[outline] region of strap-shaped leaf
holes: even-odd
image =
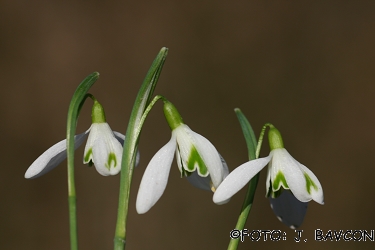
[[[239,121],[247,145],[248,151],[249,161],[257,158],[256,154],[257,144],[256,138],[253,130],[249,122],[239,108],[235,108],[235,112]],[[252,206],[255,193],[259,177],[259,173],[250,180],[247,192],[244,200],[242,206],[240,214],[235,228],[238,230],[243,230]],[[239,243],[239,239],[231,239],[227,250],[232,250],[237,249]]]
[[[256,153],[257,142],[256,137],[252,128],[252,127],[247,119],[239,108],[236,108],[235,111],[236,114],[240,124],[247,146],[248,150],[249,160],[255,159],[256,158],[255,151]]]
[[[129,205],[129,201],[130,189],[133,172],[141,126],[141,121],[145,110],[150,102],[168,52],[168,48],[162,48],[153,62],[141,86],[135,101],[127,128],[126,135],[126,139],[124,143],[123,152],[121,171],[119,202],[116,229],[114,242],[115,244],[114,249],[119,250],[123,250],[125,247],[127,213]]]

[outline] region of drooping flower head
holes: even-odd
[[[172,135],[170,141],[157,152],[151,160],[146,169],[142,179],[138,193],[136,205],[137,212],[141,214],[146,212],[156,203],[163,193],[167,184],[170,169],[173,159],[175,153],[177,164],[182,177],[187,177],[190,183],[197,187],[202,189],[215,191],[222,181],[228,174],[228,169],[225,162],[212,144],[207,139],[191,130],[188,126],[184,124],[182,118],[173,104],[165,100],[164,103],[164,113],[167,121],[172,131]]]
[[[268,135],[271,152],[270,154],[271,158],[269,163],[266,184],[267,196],[274,198],[278,196],[283,189],[288,189],[293,193],[296,198],[302,202],[306,202],[313,200],[321,204],[324,204],[323,190],[319,181],[313,172],[293,158],[284,147],[282,138],[280,133],[276,128],[272,126],[269,131]]]
[[[241,165],[231,172],[225,180],[221,184],[215,193],[213,199],[215,203],[219,203],[224,200],[228,199],[240,190],[244,186],[262,169],[268,164],[266,187],[266,195],[275,198],[284,190],[290,190],[297,199],[301,202],[306,202],[313,200],[321,204],[324,204],[323,192],[321,184],[313,172],[293,158],[284,147],[283,141],[280,132],[272,125],[270,125],[270,129],[268,134],[270,147],[271,151],[268,157],[252,160]]]
[[[95,100],[92,110],[92,122],[91,129],[86,145],[84,152],[84,157],[83,162],[86,164],[94,164],[98,172],[103,176],[114,175],[118,174],[121,169],[122,150],[122,146],[119,141],[115,138],[115,134],[114,134],[106,121],[104,110],[101,104]]]
[[[75,136],[74,146],[76,150],[81,145],[85,138],[89,135],[85,149],[83,162],[91,165],[94,164],[98,172],[104,176],[115,175],[121,170],[122,146],[126,137],[122,134],[111,130],[111,129],[106,121],[104,110],[101,104],[95,99],[92,110],[92,125],[88,130],[81,134]],[[25,174],[25,178],[29,179],[38,177],[50,171],[59,165],[67,156],[67,151],[66,139],[65,139],[52,146],[36,159],[27,170]]]

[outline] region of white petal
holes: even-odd
[[[268,177],[270,178],[272,185],[272,191],[275,192],[279,190],[282,187],[287,189],[289,187],[286,185],[281,181],[277,183],[276,178],[280,173],[284,175],[285,179],[285,171],[291,168],[294,169],[297,167],[297,172],[295,172],[296,177],[301,172],[299,171],[298,170],[298,165],[296,162],[285,149],[286,148],[278,148],[280,149],[275,149],[271,151],[270,155],[272,155],[272,158],[269,164],[268,171]],[[277,187],[274,186],[277,185]]]
[[[107,123],[93,123],[89,137],[88,142],[85,149],[85,161],[87,161],[87,153],[86,149],[92,149],[92,153],[89,158],[94,163],[95,167],[100,174],[104,176],[113,175],[118,174],[121,169],[122,151],[122,147],[119,141],[115,137],[112,131]]]
[[[295,198],[295,197],[289,190],[285,190],[276,198],[269,198],[271,206],[277,218],[289,227],[295,229],[301,225],[304,219],[307,210],[308,202],[302,202]]]
[[[92,124],[89,130],[90,130],[90,135],[89,133],[88,139],[85,146],[83,159],[83,163],[86,164],[92,161],[92,148],[96,139],[97,139],[96,137],[98,134],[98,127],[94,126]]]
[[[273,152],[272,154],[273,151],[271,151],[269,155],[271,158],[270,162],[269,163],[269,167],[267,169],[266,184],[266,198],[268,195],[269,190],[270,186],[271,174],[270,168],[270,165],[272,165],[272,156]]]
[[[182,163],[183,165],[179,150],[177,150],[179,149],[175,150],[177,165],[181,174],[181,178],[183,176],[182,172],[183,173],[182,167],[183,169]]]
[[[204,175],[197,173],[203,177],[207,177],[209,174],[214,187],[217,188],[221,182],[225,177],[225,170],[219,154],[215,147],[211,143],[211,142],[204,137],[198,134],[193,131],[186,125],[182,125],[172,131],[176,136],[179,152],[178,152],[181,158],[181,162],[182,163],[178,162],[180,169],[182,164],[184,168],[187,169],[187,163],[189,159],[191,153],[191,149],[194,148],[198,151],[197,152],[203,161],[207,169],[208,173]],[[193,171],[197,170],[199,164],[195,164]]]
[[[274,186],[274,182],[278,173],[281,172],[284,176],[287,183],[288,187],[296,197],[298,199],[303,202],[311,200],[310,196],[304,187],[305,185],[304,177],[302,172],[297,161],[289,154],[285,148],[280,148],[272,150],[273,154],[272,160],[269,167],[270,169],[270,174],[271,178],[272,186]],[[298,198],[295,193],[296,190],[301,190],[301,193]],[[272,187],[274,192],[278,190]],[[305,192],[302,191],[305,190]]]
[[[159,200],[163,193],[166,187],[171,166],[173,160],[174,152],[176,149],[176,140],[172,133],[172,139],[158,151],[151,160],[146,169],[142,178],[138,192],[136,203],[136,209],[139,214],[145,213]]]
[[[112,131],[115,137],[120,143],[123,147],[125,139],[125,135],[122,134],[116,131]],[[136,157],[136,161],[135,165],[136,167],[139,163],[140,159],[140,154],[138,149]]]
[[[220,156],[223,166],[222,171],[223,169],[223,179],[225,179],[229,174],[229,170],[226,162],[222,156],[220,154]],[[219,205],[220,205],[228,203],[230,200],[230,198],[227,199],[219,203],[215,203]],[[215,188],[215,190],[214,193],[216,190]]]
[[[218,204],[219,204],[226,200],[230,198],[247,184],[259,171],[265,167],[270,160],[272,156],[266,156],[268,157],[252,160],[241,165],[231,172],[224,180],[219,186],[215,192],[213,197],[213,201]]]
[[[310,170],[305,166],[301,164],[300,165],[301,169],[305,172],[314,183],[317,187],[317,190],[315,190],[312,186],[311,189],[311,196],[313,200],[320,204],[324,204],[324,199],[323,190],[321,185],[319,181],[312,171]]]
[[[315,191],[313,187],[311,189],[317,202],[323,204],[323,195],[321,186],[318,180],[313,173],[304,166],[297,161],[288,153],[286,149],[277,149],[273,151],[272,168],[281,170],[285,177],[288,186],[291,191],[298,200],[302,202],[307,202],[314,198],[312,196],[307,190],[306,185],[306,181],[304,173],[308,174],[312,181],[317,185],[318,189]],[[271,175],[271,180],[273,181],[274,176]],[[274,171],[276,174],[276,170]]]
[[[202,158],[207,168],[213,185],[215,189],[217,188],[229,172],[225,162],[223,163],[220,155],[216,149],[211,142],[204,137],[192,131],[192,134],[194,138],[196,145],[195,145],[198,152]]]
[[[50,171],[59,165],[67,156],[66,147],[67,149],[66,139],[57,143],[51,147],[47,150],[35,160],[27,170],[25,174],[25,178],[29,179],[36,178]],[[79,134],[75,136],[74,147],[76,150],[80,146],[88,134],[89,130],[88,129],[85,133]]]
[[[229,174],[229,169],[226,162],[224,158],[220,155],[221,161],[222,161],[222,165],[223,179],[225,179]]]
[[[210,175],[206,177],[201,177],[196,170],[193,174],[187,177],[188,180],[192,185],[197,187],[201,189],[214,191],[216,188],[214,187],[212,187],[212,183]],[[220,158],[222,163],[221,169],[222,167],[223,179],[224,179],[228,176],[229,172],[229,170],[226,162],[222,156],[220,154]]]
[[[176,128],[172,131],[172,135],[175,136],[177,143],[177,150],[176,155],[178,152],[180,159],[179,163],[183,166],[179,166],[179,168],[182,167],[186,170],[190,172],[190,171],[195,171],[197,166],[195,164],[195,169],[191,170],[188,169],[187,164],[188,161],[191,153],[192,148],[196,146],[193,144],[193,140],[190,133],[192,131],[185,125],[180,125],[180,126]]]

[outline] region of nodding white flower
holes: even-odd
[[[289,189],[300,202],[306,202],[313,200],[320,204],[324,204],[324,200],[322,187],[319,181],[312,171],[294,159],[283,146],[283,142],[279,131],[274,127],[270,125],[269,138],[271,151],[269,156],[249,161],[241,165],[231,172],[218,188],[215,193],[213,199],[214,203],[219,203],[229,198],[239,191],[244,186],[259,172],[268,164],[266,183],[267,196],[275,198],[279,195],[283,189]]]
[[[137,197],[136,206],[137,212],[140,214],[146,213],[159,199],[162,195],[166,187],[172,162],[175,154],[176,156],[177,164],[182,176],[187,177],[188,181],[195,186],[202,189],[215,191],[215,190],[229,173],[227,165],[213,145],[204,137],[194,132],[186,125],[182,121],[182,119],[175,107],[169,101],[164,101],[164,112],[167,120],[172,130],[172,135],[170,141],[157,152],[151,160],[144,173],[139,189]]]
[[[94,164],[96,169],[102,176],[114,175],[118,174],[121,169],[122,148],[125,138],[123,134],[111,130],[110,126],[106,123],[103,107],[95,99],[92,111],[92,119],[93,123],[89,129],[83,133],[79,134],[74,137],[74,148],[77,149],[88,135],[88,138],[84,153],[84,157],[83,162],[90,165]],[[59,165],[67,156],[67,150],[66,139],[65,139],[52,146],[36,159],[27,170],[24,177],[28,179],[36,178],[50,171]],[[137,154],[137,162],[139,156]]]
[[[112,131],[108,124],[106,122],[102,123],[94,123],[91,125],[91,129],[86,145],[84,152],[83,164],[94,164],[96,169],[100,174],[104,176],[115,175],[119,173],[121,169],[122,151],[122,144],[116,139],[115,135]]]

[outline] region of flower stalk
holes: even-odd
[[[84,102],[88,96],[87,93],[91,86],[95,83],[99,76],[99,72],[94,72],[85,78],[80,84],[77,88],[71,100],[68,112],[67,125],[67,164],[68,186],[69,215],[70,233],[70,240],[71,250],[78,250],[77,220],[76,213],[76,195],[74,173],[74,136],[76,131],[76,127],[79,113],[82,106]]]

